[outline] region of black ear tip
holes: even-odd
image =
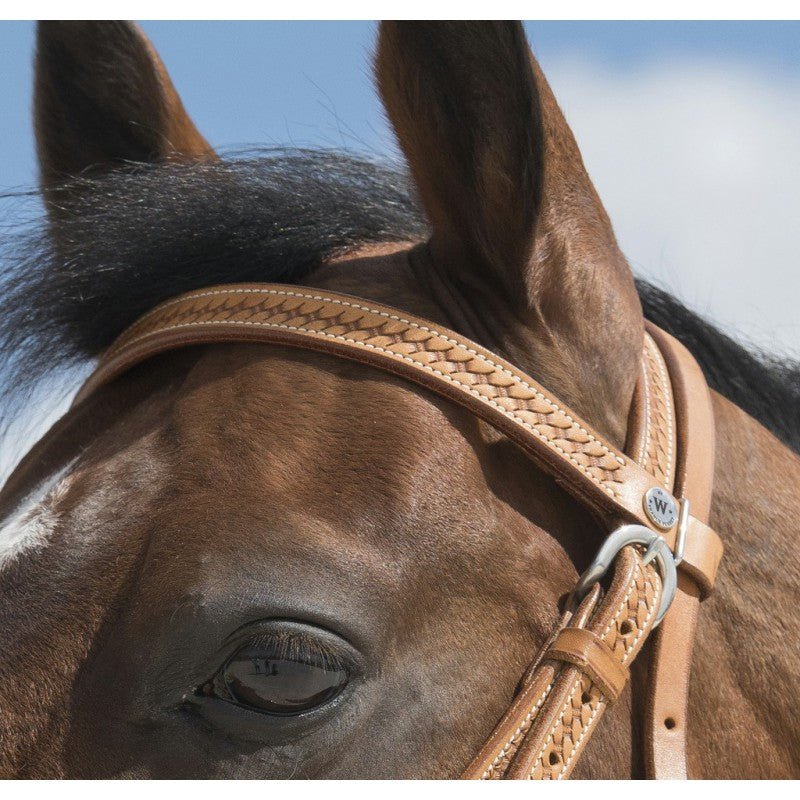
[[[57,44],[74,49],[93,48],[103,45],[112,46],[141,40],[142,36],[139,28],[135,23],[127,21],[96,21],[48,20],[37,22],[37,40],[40,50],[50,44]]]
[[[62,21],[38,21],[36,27],[36,36],[39,53],[46,52],[46,47],[60,41],[68,38],[68,30],[64,27],[70,23]]]
[[[88,21],[45,20],[37,22],[37,34],[40,39],[68,39],[87,35],[97,26],[103,23]]]

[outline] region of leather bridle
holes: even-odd
[[[647,775],[658,778],[687,777],[686,748],[689,677],[699,602],[711,592],[723,546],[708,524],[714,467],[714,419],[708,387],[697,364],[681,343],[647,322],[640,378],[635,393],[625,452],[618,451],[540,385],[505,360],[451,330],[371,301],[298,286],[256,284],[209,287],[165,302],[135,322],[111,346],[76,398],[77,403],[127,370],[155,354],[189,345],[228,342],[272,343],[314,350],[365,363],[408,379],[460,404],[507,435],[576,499],[591,510],[610,535],[575,590],[559,624],[527,670],[507,711],[462,776],[477,779],[560,779],[569,777],[603,713],[626,687],[630,665],[658,625],[649,667],[645,750]],[[608,572],[610,580],[606,589],[600,583]]]

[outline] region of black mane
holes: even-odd
[[[0,296],[4,299],[0,321],[0,441],[47,378],[95,359],[128,325],[152,307],[174,295],[214,283],[249,282],[296,282],[327,258],[362,244],[424,238],[427,229],[414,205],[402,174],[386,165],[340,153],[276,149],[220,163],[187,165],[131,165],[129,170],[72,182],[53,196],[66,198],[57,225],[57,242],[38,217],[31,223],[16,225],[23,233],[9,233],[0,244]],[[29,193],[5,198],[21,201],[39,196]],[[50,399],[59,391],[47,386]]]
[[[800,453],[800,363],[789,359],[782,359],[756,351],[750,351],[734,339],[720,331],[671,295],[642,280],[637,280],[637,287],[646,318],[673,335],[686,346],[698,361],[710,386],[758,420],[795,451]]]
[[[136,166],[124,173],[81,181],[81,202],[58,222],[57,248],[46,229],[9,236],[0,250],[0,294],[3,298],[3,313],[0,317],[0,374],[6,388],[1,392],[6,421],[51,371],[87,362],[101,353],[124,328],[149,309],[169,297],[210,284],[253,281],[296,282],[327,258],[365,243],[423,239],[428,228],[400,170],[336,152],[278,150],[216,164],[185,166]],[[641,281],[637,283],[646,316],[681,340],[697,357],[712,387],[761,421],[791,447],[800,452],[800,365],[749,352],[669,295]]]

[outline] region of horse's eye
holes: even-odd
[[[271,714],[284,715],[296,715],[322,705],[331,700],[341,692],[347,683],[349,677],[347,671],[316,656],[302,653],[302,647],[295,652],[287,651],[286,647],[277,647],[268,643],[250,644],[239,650],[227,661],[214,682],[218,687],[221,682],[232,700],[239,705]]]

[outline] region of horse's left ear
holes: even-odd
[[[509,22],[383,22],[380,30],[376,74],[384,105],[406,157],[433,230],[431,249],[437,267],[460,292],[478,325],[492,342],[503,342],[507,355],[529,370],[602,431],[622,440],[643,346],[643,316],[630,269],[617,245],[611,225],[584,167],[576,142],[529,48],[521,24]]]
[[[140,29],[132,22],[40,22],[37,37],[34,115],[42,187],[46,191],[75,177],[111,170],[133,162],[215,159],[213,150],[191,121],[157,53]]]

